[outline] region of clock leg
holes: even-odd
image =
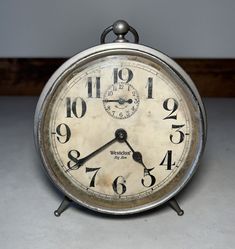
[[[71,200],[67,197],[65,196],[63,200],[57,210],[54,211],[54,215],[57,217],[59,217],[61,214],[62,213],[68,208],[72,201],[73,200]]]
[[[174,198],[173,198],[169,200],[168,203],[171,208],[176,211],[176,213],[180,216],[181,216],[185,213],[184,212],[180,207],[176,199]]]

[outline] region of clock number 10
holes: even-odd
[[[86,103],[83,98],[79,97],[76,98],[72,100],[70,97],[67,97],[66,100],[66,117],[68,118],[72,118],[73,116],[77,118],[81,118],[85,115],[87,108]],[[77,109],[78,104],[79,101],[80,112],[79,113]]]

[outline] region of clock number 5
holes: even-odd
[[[154,175],[150,174],[150,172],[155,168],[150,168],[152,169],[145,169],[144,172],[144,176],[141,180],[142,185],[145,187],[151,187],[156,183],[156,179]]]
[[[120,195],[124,194],[126,191],[126,187],[125,185],[126,181],[124,177],[122,176],[118,176],[114,181],[112,185],[114,192]]]

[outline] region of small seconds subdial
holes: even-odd
[[[126,119],[130,117],[138,110],[139,102],[140,102],[139,95],[137,91],[132,85],[125,83],[118,83],[111,85],[106,91],[103,98],[103,102],[104,108],[108,114],[114,118],[119,119]]]

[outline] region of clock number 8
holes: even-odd
[[[124,177],[122,176],[118,176],[114,181],[112,185],[114,192],[120,195],[124,194],[126,191],[126,187],[125,185],[126,181]],[[121,182],[118,181],[122,180],[121,181]]]
[[[71,160],[67,163],[68,169],[69,170],[75,170],[79,168],[79,164],[78,166],[79,161],[78,159],[80,156],[80,152],[76,150],[70,150],[68,153],[68,158]]]

